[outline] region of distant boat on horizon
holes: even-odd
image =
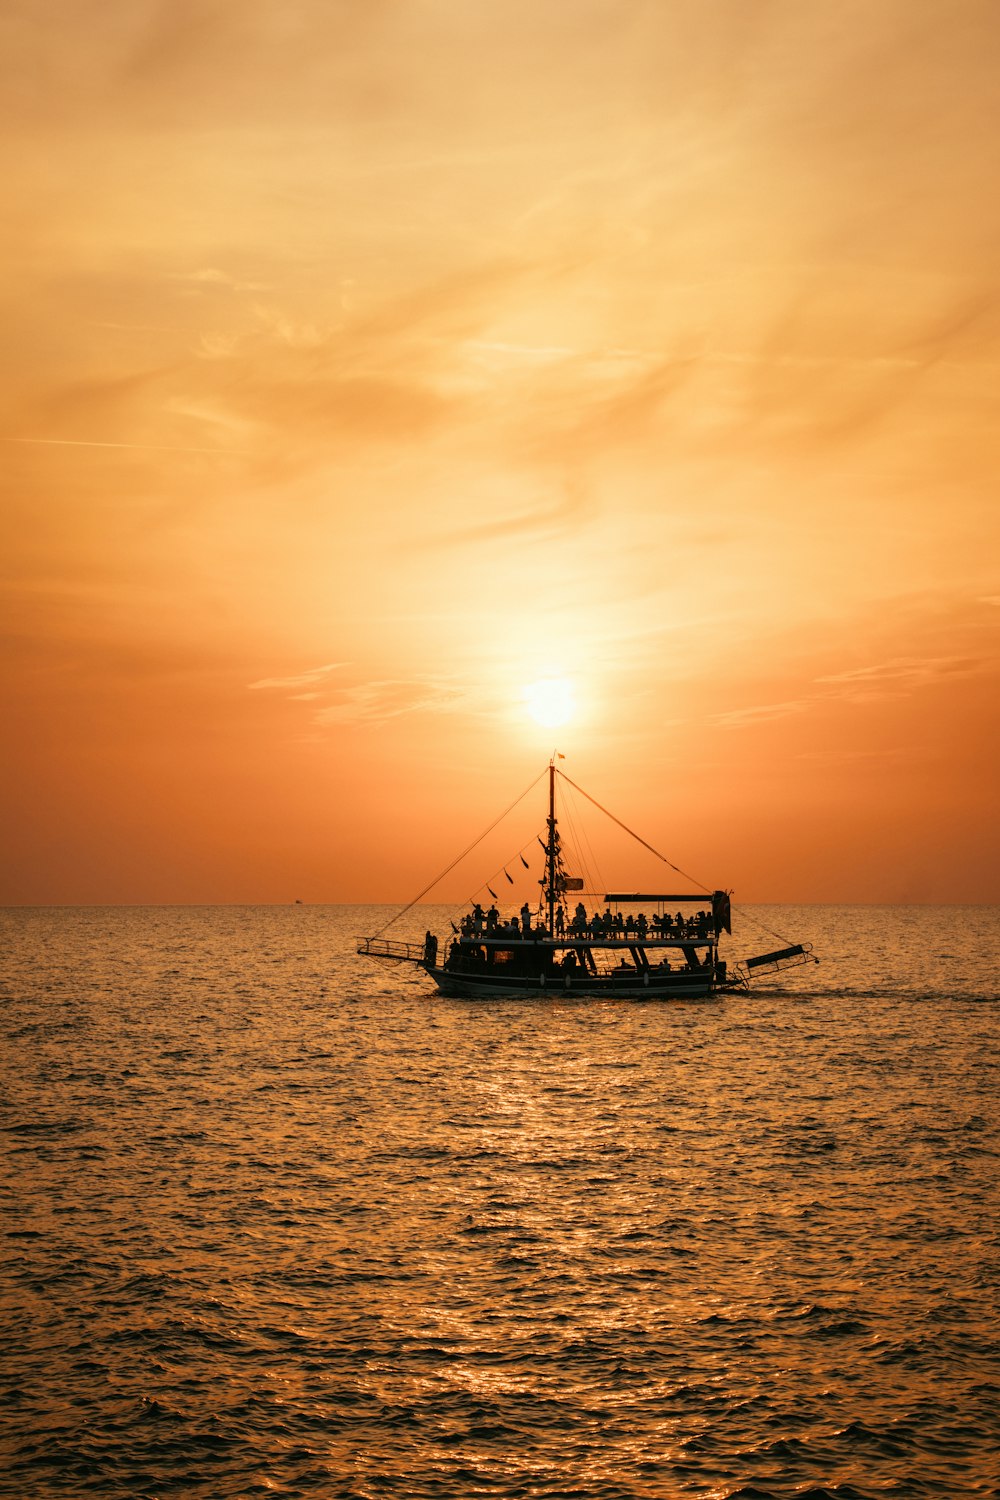
[[[503,914],[497,904],[498,894],[488,882],[481,890],[494,898],[487,910],[477,899],[444,940],[428,930],[423,944],[386,939],[381,935],[432,890],[439,877],[376,934],[358,940],[357,953],[386,963],[411,963],[425,970],[443,995],[470,998],[562,993],[582,998],[697,999],[748,987],[753,972],[773,973],[815,960],[810,944],[794,944],[729,965],[718,953],[722,931],[731,934],[731,891],[667,892],[614,891],[603,894],[603,911],[588,912],[582,900],[585,882],[566,867],[556,811],[556,780],[560,777],[663,863],[674,866],[561,771],[552,758],[548,766],[548,810],[545,839],[539,836],[545,859],[540,898],[534,911],[526,900],[519,912]],[[571,910],[570,894],[579,898]],[[523,851],[516,857],[527,867]]]

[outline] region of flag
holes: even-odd
[[[486,889],[487,889],[490,895],[496,900],[497,898],[497,894],[492,888],[487,885]]]
[[[526,869],[530,868],[529,864],[522,854],[520,857],[522,865]]]
[[[731,934],[731,910],[730,897],[727,892],[721,891],[712,894],[713,921],[717,935],[723,930]]]
[[[514,884],[514,877],[510,875],[508,871],[505,868],[504,873],[509,883]]]

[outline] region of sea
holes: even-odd
[[[753,907],[737,915],[730,957],[808,941],[820,960],[710,1001],[458,1000],[439,997],[419,969],[379,965],[356,955],[355,938],[383,928],[388,908],[301,906],[21,909],[0,912],[2,1259],[0,1277],[0,1496],[210,1500],[275,1497],[551,1500],[737,1500],[973,1496],[1000,1494],[1000,1130],[1000,909],[993,907]],[[418,907],[387,935],[420,938],[447,914]]]

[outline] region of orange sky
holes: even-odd
[[[569,774],[705,884],[735,886],[739,900],[999,901],[997,742],[1000,168],[1000,13],[992,0],[531,0],[12,0],[0,19],[4,81],[2,287],[4,838],[2,902],[406,900],[528,783],[558,740]],[[579,714],[556,732],[525,715],[522,687],[545,674],[572,680]]]

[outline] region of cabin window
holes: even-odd
[[[514,957],[513,950],[493,949],[493,963],[494,967],[512,964]]]

